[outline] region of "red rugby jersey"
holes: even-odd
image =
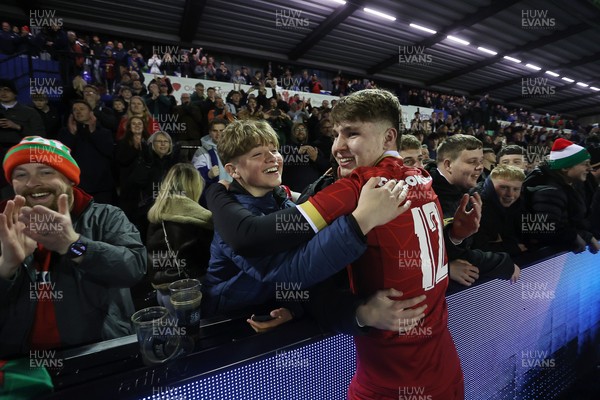
[[[408,394],[413,390],[404,388],[423,388],[425,395],[437,396],[450,386],[462,378],[458,356],[447,327],[447,306],[444,294],[448,284],[448,264],[443,235],[443,216],[437,196],[432,189],[432,179],[426,171],[416,168],[404,166],[401,159],[391,156],[387,153],[374,167],[357,167],[349,177],[329,186],[298,207],[302,213],[317,230],[342,215],[351,213],[356,207],[362,187],[372,177],[403,180],[410,186],[408,197],[412,203],[410,209],[389,223],[371,230],[367,235],[368,248],[361,258],[348,267],[352,289],[356,294],[368,296],[381,289],[393,288],[403,292],[402,299],[412,298],[423,294],[427,295],[425,317],[416,327],[405,333],[372,329],[368,335],[355,337],[357,353],[357,371],[352,383],[384,396],[397,399],[404,389]]]

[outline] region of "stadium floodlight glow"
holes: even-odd
[[[561,79],[570,83],[574,82],[574,80],[570,78],[566,77],[562,77]]]
[[[592,86],[591,85],[590,89],[596,91],[600,91],[600,88],[599,88]]]
[[[432,34],[436,34],[438,32],[436,31],[413,23],[410,23],[409,26]]]
[[[347,4],[346,3],[346,1],[342,0],[330,0],[330,1],[343,5]]]
[[[375,15],[395,22],[396,18],[390,15],[368,8],[364,8],[363,10],[367,13]]]
[[[529,64],[524,65],[528,68],[538,71],[541,70],[541,67],[535,66],[537,65]]]
[[[560,75],[552,71],[546,71],[545,73],[554,77],[559,77]]]
[[[471,44],[467,41],[456,37],[451,35],[448,35],[447,38],[448,39],[464,45],[468,45]]]
[[[512,61],[516,63],[521,63],[521,60],[511,57],[507,56],[504,56],[504,59],[506,59],[510,61]]]
[[[478,47],[477,49],[483,52],[493,55],[497,55],[497,52],[494,51],[483,47]]]
[[[582,82],[577,82],[577,85],[583,87],[588,87],[589,85]]]

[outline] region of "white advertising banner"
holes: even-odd
[[[192,78],[186,78],[174,76],[168,76],[174,90],[172,94],[180,105],[180,97],[182,93],[193,93],[195,89],[195,85],[200,82],[204,85],[205,90],[213,86],[224,99],[230,91],[240,87],[229,82],[224,82],[209,80],[204,80]],[[325,95],[299,91],[287,90],[277,87],[276,91],[282,94],[283,99],[287,101],[288,97],[292,97],[298,93],[301,99],[311,99],[311,105],[320,107],[323,100],[328,100],[331,104],[331,101],[340,98],[337,96]],[[152,74],[144,73],[146,84],[156,77]],[[241,85],[241,88],[246,92],[253,88],[251,85]],[[267,96],[271,97],[271,89],[267,87]],[[256,89],[253,93],[257,94]]]

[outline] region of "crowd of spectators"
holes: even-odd
[[[34,34],[4,22],[0,36],[0,51],[5,54],[24,52],[36,57],[48,57],[59,61],[66,80],[60,100],[43,93],[32,93],[30,107],[15,101],[18,91],[13,81],[0,81],[0,100],[4,109],[0,122],[2,156],[25,136],[37,135],[63,142],[81,169],[80,188],[94,197],[95,202],[117,205],[140,232],[144,244],[148,234],[155,249],[164,250],[170,245],[162,242],[162,232],[178,238],[171,244],[184,243],[187,251],[199,248],[204,253],[189,258],[207,260],[207,243],[191,243],[176,235],[197,229],[210,241],[212,227],[201,188],[192,195],[182,188],[177,205],[169,202],[173,184],[162,181],[173,167],[179,165],[168,182],[187,173],[189,182],[202,182],[202,188],[230,178],[217,151],[221,133],[236,119],[267,122],[275,133],[285,168],[283,184],[290,188],[289,199],[293,199],[335,165],[331,152],[334,136],[330,113],[336,102],[316,104],[298,94],[289,95],[280,88],[320,94],[324,87],[317,74],[305,69],[296,75],[291,68],[271,63],[253,73],[245,66],[232,70],[202,48],[159,54],[144,46],[130,47],[120,40],[102,42],[96,34],[89,41],[59,27],[51,27]],[[488,94],[476,99],[418,89],[396,92],[402,103],[435,109],[431,115],[414,114],[396,147],[406,164],[430,171],[445,217],[450,219],[461,206],[464,193],[481,193],[484,209],[481,231],[472,238],[472,246],[451,258],[450,278],[468,286],[482,275],[517,280],[520,270],[512,258],[532,248],[560,244],[573,251],[600,251],[599,195],[600,131],[597,125],[585,128],[558,115],[538,115],[492,103]],[[365,89],[377,88],[376,82],[345,78],[340,72],[326,85],[332,95],[343,96]],[[192,92],[173,97],[172,76],[186,76],[215,82],[214,87],[198,82]],[[170,210],[202,210],[202,220],[174,218]],[[252,85],[249,90],[219,91],[218,81]],[[12,198],[11,187],[4,180],[2,198]],[[148,216],[158,197],[164,207]],[[550,223],[555,228],[543,230],[531,223]],[[164,290],[164,274],[157,274],[159,282],[151,282]],[[147,83],[143,76],[146,71],[156,75]],[[564,150],[577,156],[562,161]],[[192,164],[199,176],[189,173]],[[548,187],[558,195],[548,196]]]

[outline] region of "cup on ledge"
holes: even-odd
[[[134,313],[131,318],[137,337],[142,357],[144,361],[147,365],[151,365],[163,363],[172,359],[179,355],[182,351],[182,336],[177,333],[178,328],[174,321],[165,307],[156,306],[143,309]]]
[[[196,279],[184,279],[173,282],[169,285],[170,295],[170,301],[175,311],[175,315],[179,326],[184,326],[189,328],[191,334],[199,332],[200,312],[200,308],[202,296],[200,281]]]

